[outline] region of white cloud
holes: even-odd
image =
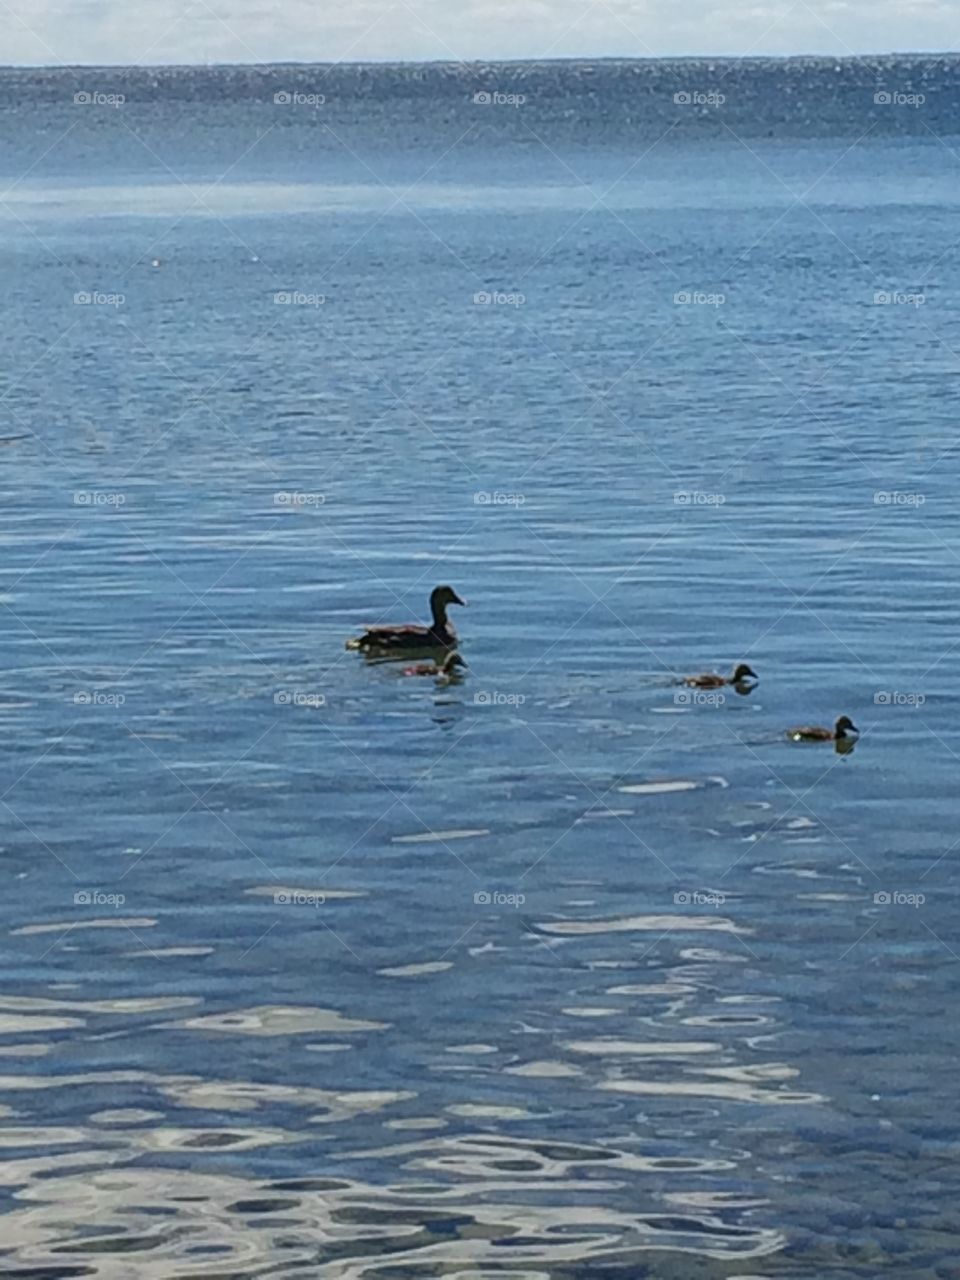
[[[337,60],[523,58],[710,54],[721,55],[945,50],[960,47],[960,12],[944,0],[771,0],[767,3],[732,0],[722,7],[708,0],[691,0],[672,6],[657,0],[473,0],[277,0],[272,6],[261,0],[14,0],[4,7],[3,62],[18,64],[320,61]]]

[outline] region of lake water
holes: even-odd
[[[905,61],[0,73],[2,539],[0,1142],[4,1150],[0,1267],[5,1277],[326,1277],[338,1280],[844,1277],[958,1278],[958,966],[956,605],[960,308],[957,59]],[[342,649],[364,623],[426,617],[429,589],[446,581],[470,600],[455,616],[470,672],[446,689]],[[746,659],[761,677],[750,697],[695,698],[671,680]],[[790,745],[783,730],[848,713],[863,733],[854,753]]]

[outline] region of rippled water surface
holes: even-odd
[[[806,106],[791,116],[763,66],[727,68],[751,109],[693,121],[654,87],[630,99],[615,71],[594,68],[588,89],[519,107],[474,104],[474,90],[515,85],[510,68],[401,91],[386,72],[336,71],[330,109],[272,102],[275,88],[321,92],[324,70],[277,70],[256,82],[213,71],[124,78],[125,106],[74,105],[75,91],[117,92],[119,72],[0,75],[2,556],[0,1126],[2,1275],[56,1278],[327,1276],[340,1280],[844,1277],[959,1277],[956,1073],[960,902],[956,896],[957,644],[958,143],[935,117],[881,115],[874,84],[956,93],[939,65],[883,68],[792,67]],[[430,587],[449,580],[470,602],[456,617],[470,671],[447,687],[343,650],[362,623],[424,617]],[[692,695],[674,678],[745,659],[761,676],[753,694]],[[789,744],[784,729],[847,713],[863,732],[853,753]]]

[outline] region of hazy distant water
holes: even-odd
[[[956,990],[960,913],[956,890],[957,429],[958,351],[956,61],[701,64],[0,74],[2,609],[0,1139],[6,1156],[0,1246],[4,1276],[326,1276],[370,1280],[429,1277],[948,1277],[957,1273]],[[446,691],[342,651],[363,622],[423,616],[430,587],[443,580],[470,598],[457,620],[471,673]],[[753,696],[692,704],[670,676],[745,659],[762,677]],[[847,712],[865,733],[852,756],[789,746],[782,729]],[[273,102],[274,93],[323,95],[325,103]],[[474,93],[525,96],[520,104],[474,102]],[[713,94],[715,105],[675,102],[674,93]]]

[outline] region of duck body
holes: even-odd
[[[688,676],[683,678],[682,683],[687,687],[706,689],[717,688],[728,686],[741,686],[758,679],[756,673],[746,664],[741,663],[733,669],[729,676],[711,672]]]
[[[684,677],[683,684],[687,687],[706,689],[723,687],[727,682],[726,678],[716,673],[699,673],[701,674]]]
[[[800,726],[787,730],[787,737],[793,742],[819,742],[852,743],[859,736],[859,731],[848,716],[841,716],[832,729],[824,726]]]
[[[447,616],[447,607],[451,604],[465,605],[465,601],[449,586],[439,586],[431,593],[430,602],[432,620],[430,624],[380,625],[369,626],[361,636],[352,638],[346,642],[345,648],[376,656],[414,656],[419,653],[454,648],[457,642],[456,630]]]
[[[457,651],[451,651],[440,664],[435,662],[421,663],[404,669],[403,676],[431,677],[438,677],[450,681],[458,678],[458,668],[466,669],[467,665]]]

